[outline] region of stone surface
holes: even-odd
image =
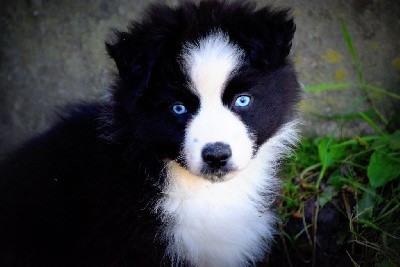
[[[112,37],[112,28],[124,29],[131,19],[140,17],[141,12],[149,2],[166,2],[162,1],[87,0],[89,1],[14,0],[16,1],[1,1],[0,22],[0,158],[8,151],[28,138],[48,128],[56,117],[57,110],[63,105],[80,101],[91,101],[102,98],[106,93],[115,69],[114,63],[108,58],[104,48],[104,42]],[[344,82],[357,83],[358,77],[345,43],[339,21],[343,19],[352,37],[367,83],[389,89],[399,94],[400,75],[400,0],[350,0],[346,1],[332,0],[295,0],[281,1],[275,0],[267,2],[274,6],[292,8],[297,26],[297,31],[293,46],[292,56],[301,80],[305,86],[325,83]],[[362,123],[354,122],[338,128],[336,123],[320,119],[320,115],[331,115],[348,113],[356,109],[352,103],[364,95],[358,87],[348,90],[307,93],[300,107],[304,117],[304,129],[307,134],[343,133],[353,135],[370,130]],[[370,92],[371,98],[376,106],[388,117],[399,110],[399,105],[380,94]],[[181,1],[165,1],[174,6]],[[358,109],[368,110],[368,105],[363,104]],[[268,3],[260,0],[260,4]]]

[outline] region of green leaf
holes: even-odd
[[[303,139],[300,145],[295,154],[296,156],[295,160],[297,164],[298,164],[300,168],[306,168],[315,164],[319,162],[319,159],[317,151],[317,147],[311,139]]]
[[[357,207],[358,207],[358,211],[359,219],[368,220],[366,219],[371,219],[373,214],[373,209],[375,205],[375,202],[373,194],[371,194],[368,192],[364,192],[361,198],[358,202]],[[375,194],[375,189],[374,192]]]
[[[335,161],[342,159],[346,156],[345,152],[346,148],[345,146],[335,146],[335,142],[336,143],[333,139],[329,137],[321,138],[318,142],[318,152],[323,168],[327,168],[333,165]]]
[[[400,159],[393,157],[388,154],[380,153],[379,151],[375,151],[371,156],[367,171],[368,178],[370,183],[373,188],[377,188],[383,186],[387,183],[399,177],[400,175]]]
[[[388,90],[384,89],[374,86],[366,84],[364,84],[365,89],[371,90],[385,95],[400,100],[400,95],[394,93]]]
[[[308,92],[319,91],[335,90],[342,89],[346,89],[352,86],[354,84],[348,83],[333,83],[331,84],[325,84],[309,85],[304,87],[304,90]]]
[[[293,207],[297,207],[299,204],[299,202],[297,200],[287,196],[284,196],[283,199],[284,200],[286,205],[285,206],[286,209],[289,209]]]
[[[355,65],[359,78],[359,80],[362,85],[365,84],[363,74],[363,72],[360,65],[358,56],[355,50],[352,39],[345,23],[343,20],[340,20],[341,27],[342,29],[342,33],[346,43],[348,51],[351,56],[354,65]]]
[[[372,145],[372,148],[376,151],[378,151],[382,153],[389,153],[390,151],[389,147],[390,145],[390,139],[385,137],[388,137],[386,136],[384,137],[380,136],[380,138],[377,138]]]
[[[400,150],[400,130],[396,130],[395,132],[388,136],[390,141],[389,147],[394,150]]]
[[[346,183],[341,179],[344,178],[344,177],[339,169],[338,169],[334,171],[333,171],[329,177],[327,181],[327,184],[331,185],[339,189]]]
[[[345,178],[340,178],[343,182],[353,187],[354,188],[361,190],[370,194],[373,196],[376,202],[377,203],[381,203],[383,199],[382,196],[381,196],[377,194],[376,193],[375,189],[372,188],[368,185],[365,186],[365,185],[356,181],[352,178],[351,179]]]
[[[362,118],[363,119],[378,133],[381,135],[384,135],[383,131],[379,128],[379,127],[367,114],[363,112],[359,112],[359,114]]]
[[[390,97],[400,100],[400,95],[386,89],[385,89],[375,86],[367,84],[351,83],[331,83],[327,84],[323,84],[309,85],[304,86],[304,90],[308,92],[326,91],[333,90],[341,90],[345,89],[362,87],[366,89],[366,90],[370,90]]]
[[[377,264],[376,267],[398,267],[398,265],[395,265],[397,264],[390,262],[392,261],[386,260],[382,262]]]
[[[347,120],[345,121],[352,120],[360,119],[362,118],[360,114],[357,112],[352,113],[340,114],[327,115],[316,112],[308,111],[308,115],[309,113],[310,115],[320,119],[332,121],[343,120]],[[375,114],[373,110],[368,110],[363,112],[366,114],[369,116],[373,116]]]
[[[332,200],[333,196],[334,197],[338,194],[338,190],[333,186],[327,186],[321,194],[319,200],[319,204],[321,208],[328,202]]]

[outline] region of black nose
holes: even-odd
[[[232,153],[231,149],[229,145],[221,142],[217,142],[213,143],[209,143],[205,145],[202,151],[202,157],[204,161],[205,162],[213,169],[218,169],[226,165],[229,159],[232,155]]]

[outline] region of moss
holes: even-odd
[[[396,56],[398,57],[393,58],[391,64],[392,62],[392,66],[393,66],[398,70],[400,70],[400,56]]]
[[[340,69],[336,71],[334,77],[335,82],[343,82],[348,76],[348,72],[344,69]]]
[[[322,55],[322,59],[323,59],[329,63],[334,64],[341,62],[343,57],[340,53],[332,49],[327,49],[329,50],[326,50],[325,54]]]

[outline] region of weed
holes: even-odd
[[[375,106],[369,95],[370,91],[382,94],[396,101],[400,100],[400,95],[366,83],[358,57],[345,23],[341,21],[340,23],[346,45],[357,73],[359,82],[355,84],[346,83],[306,86],[305,90],[309,92],[332,90],[347,90],[360,88],[364,96],[350,104],[349,113],[327,117],[317,114],[325,119],[338,121],[338,128],[342,127],[343,123],[350,120],[364,120],[376,134],[365,136],[357,136],[353,138],[337,139],[330,135],[313,139],[304,139],[294,155],[287,162],[283,169],[284,184],[282,201],[279,206],[278,210],[282,223],[280,228],[287,266],[319,266],[324,264],[335,265],[350,264],[356,266],[400,266],[400,172],[400,129],[390,129],[389,122]],[[359,105],[366,102],[370,109],[365,111],[358,110]]]

